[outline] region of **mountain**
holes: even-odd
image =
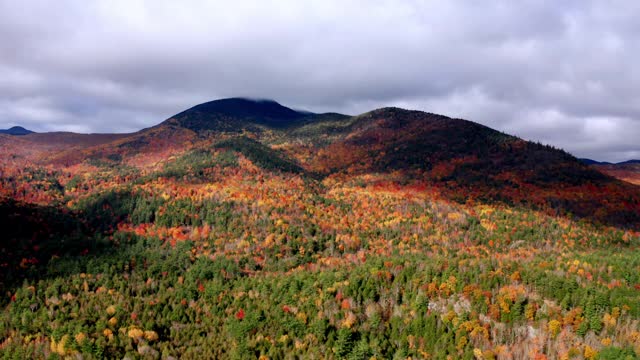
[[[614,164],[608,163],[604,163],[592,164],[593,168],[601,172],[619,179],[633,184],[640,185],[640,161],[636,160],[629,160],[627,161],[621,162]]]
[[[231,98],[203,103],[184,111],[153,127],[131,134],[103,135],[76,135],[64,133],[33,134],[23,137],[43,151],[37,155],[30,149],[31,156],[42,163],[43,159],[57,166],[78,164],[90,159],[143,166],[152,167],[176,154],[199,149],[209,151],[225,141],[252,160],[272,156],[289,168],[300,169],[313,179],[366,177],[372,174],[381,174],[391,182],[435,189],[448,198],[460,202],[470,201],[495,202],[530,207],[560,214],[570,213],[574,216],[617,225],[640,226],[640,213],[633,211],[640,201],[640,191],[584,163],[562,150],[514,137],[473,122],[430,113],[393,108],[382,108],[356,116],[350,116],[334,113],[318,114],[293,110],[274,101]],[[619,208],[618,204],[632,204]],[[238,140],[228,141],[242,135]]]
[[[471,164],[469,171],[500,170],[513,170],[532,171],[539,175],[537,169],[546,166],[570,165],[576,169],[594,173],[578,163],[574,157],[562,151],[546,146],[525,141],[473,122],[419,111],[412,111],[396,108],[383,108],[366,113],[353,118],[347,127],[343,127],[343,136],[326,148],[324,157],[320,157],[317,161],[340,164],[332,170],[344,167],[354,167],[366,171],[413,170],[430,171],[438,164],[464,159],[465,164]],[[359,166],[364,162],[366,166]]]
[[[640,160],[636,160],[634,159],[616,163],[605,162],[601,162],[589,159],[579,159],[583,163],[591,166],[595,169],[603,173],[629,183],[640,185]]]
[[[369,174],[390,174],[395,182],[437,189],[448,198],[460,202],[472,200],[491,203],[498,202],[547,210],[614,224],[640,225],[640,214],[633,209],[640,209],[640,188],[626,184],[583,164],[576,158],[562,150],[514,137],[473,122],[429,113],[392,108],[384,108],[360,115],[339,123],[330,142],[310,151],[307,167],[326,176],[365,177]],[[318,128],[320,124],[302,125],[296,132],[301,133],[308,127]],[[291,153],[301,152],[294,144]],[[303,141],[299,147],[304,148],[309,141]],[[605,207],[598,212],[593,211],[600,205]]]
[[[389,107],[351,116],[334,113],[316,114],[294,110],[271,101],[236,99],[214,101],[191,108],[155,126],[129,134],[42,133],[19,136],[0,135],[0,303],[0,348],[7,358],[324,358],[348,359],[387,358],[479,359],[510,358],[584,358],[623,359],[637,356],[640,314],[640,187],[598,171],[602,165],[587,165],[563,150],[518,138],[471,121],[424,112]]]
[[[15,126],[5,130],[1,129],[0,130],[0,134],[5,134],[17,136],[20,136],[29,134],[34,133],[33,131],[26,129],[20,126]]]
[[[601,162],[596,160],[585,158],[579,158],[578,160],[587,165],[599,165],[612,164],[609,162]]]
[[[630,160],[629,160],[617,163],[617,165],[621,165],[636,164],[640,164],[640,160],[634,159]]]
[[[606,162],[602,162],[586,158],[580,158],[579,160],[585,164],[590,165],[620,165],[635,164],[639,164],[640,160],[633,159],[620,162],[616,163]]]
[[[244,98],[227,98],[213,101],[197,105],[170,118],[164,123],[175,125],[198,132],[207,131],[238,131],[243,128],[249,127],[253,130],[257,130],[261,127],[275,128],[280,129],[297,125],[312,120],[316,114],[305,111],[297,111],[282,105],[272,100],[260,100]]]

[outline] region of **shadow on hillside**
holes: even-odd
[[[0,201],[0,227],[2,231],[0,242],[0,305],[5,305],[10,299],[14,288],[23,284],[25,280],[30,281],[42,279],[48,276],[64,276],[76,271],[72,268],[58,268],[53,272],[48,271],[48,264],[53,259],[77,258],[78,260],[93,258],[114,250],[112,244],[107,238],[92,230],[85,218],[80,214],[54,207],[19,203],[12,200]]]
[[[623,230],[631,230],[640,231],[640,187],[613,179],[608,180],[602,185],[596,187],[588,183],[565,188],[562,184],[555,184],[528,186],[524,186],[507,181],[496,181],[492,179],[484,179],[480,181],[461,181],[460,178],[451,177],[443,181],[447,184],[441,189],[444,196],[454,202],[464,204],[471,200],[475,203],[480,203],[490,205],[503,205],[509,207],[519,207],[542,212],[552,216],[563,217],[573,221],[582,221],[598,226],[614,227]]]
[[[426,142],[429,146],[424,146],[424,138],[414,142],[406,141],[401,145],[397,144],[398,150],[381,157],[371,166],[378,172],[407,169],[418,170],[417,174],[430,174],[423,180],[445,189],[445,193],[453,201],[464,203],[470,198],[487,204],[500,203],[510,206],[522,206],[536,210],[541,210],[554,215],[585,220],[592,223],[628,229],[640,230],[640,187],[611,177],[581,163],[570,154],[546,145],[528,142],[514,144],[486,144],[487,134],[463,133],[467,143],[444,146],[446,132],[434,131]]]

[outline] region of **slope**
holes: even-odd
[[[637,208],[637,187],[626,185],[581,164],[565,152],[506,135],[471,122],[420,112],[386,108],[354,117],[326,114],[278,128],[246,121],[233,131],[195,130],[167,123],[107,142],[61,153],[71,162],[51,161],[58,153],[29,153],[35,142],[0,134],[0,151],[16,146],[39,163],[1,153],[0,224],[5,228],[0,254],[0,351],[6,358],[348,358],[568,358],[572,356],[609,359],[632,358],[640,353],[640,232],[572,220],[565,212],[584,205],[590,219],[632,227],[638,223],[622,217]],[[562,216],[531,209],[541,207]],[[5,190],[14,200],[1,200]]]
[[[512,205],[525,205],[561,214],[570,213],[577,216],[611,224],[637,227],[640,222],[640,188],[618,181],[587,166],[571,155],[561,150],[513,137],[473,122],[417,111],[411,111],[395,108],[383,108],[343,121],[335,130],[332,142],[310,147],[292,140],[288,150],[304,162],[308,170],[343,179],[356,176],[363,178],[369,174],[389,174],[385,179],[400,184],[413,184],[436,188],[450,198],[463,203],[469,200],[488,202],[498,201]]]
[[[629,161],[613,164],[608,163],[592,164],[592,167],[608,175],[619,179],[636,185],[640,185],[640,161],[636,160],[631,160]]]

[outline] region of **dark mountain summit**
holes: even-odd
[[[8,129],[0,129],[0,134],[5,134],[17,136],[27,135],[35,132],[32,131],[24,128],[20,126],[15,126]]]
[[[283,121],[296,119],[313,113],[303,112],[299,112],[284,106],[273,100],[265,99],[231,98],[212,101],[195,106],[182,113],[191,113],[195,112],[208,113],[218,113],[230,116],[249,118],[262,118],[276,121],[277,120]]]
[[[169,119],[166,123],[177,125],[197,132],[206,131],[237,131],[243,128],[254,128],[258,127],[283,128],[300,123],[314,117],[315,114],[304,111],[297,111],[282,105],[272,100],[258,100],[243,98],[227,98],[200,104],[178,114]]]

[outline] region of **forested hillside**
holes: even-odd
[[[9,359],[118,358],[142,359],[201,358],[270,359],[637,359],[640,352],[640,188],[596,171],[562,150],[516,138],[472,122],[421,112],[387,107],[357,116],[298,112],[271,101],[228,99],[200,105],[135,134],[49,137],[43,134],[0,136],[0,223],[3,235],[0,256],[0,357]]]

